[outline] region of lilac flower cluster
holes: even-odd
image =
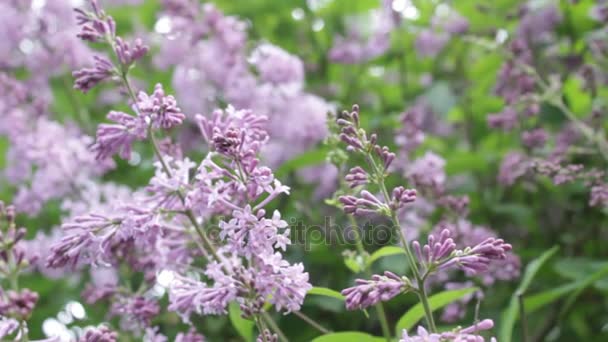
[[[392,9],[392,0],[383,0],[380,7],[370,11],[366,17],[356,16],[347,19],[346,24],[346,31],[344,35],[336,35],[333,40],[333,45],[329,51],[328,56],[330,60],[338,63],[353,64],[364,63],[386,53],[390,47],[390,40],[392,31],[396,29],[401,24],[401,19],[397,13]],[[368,22],[369,32],[365,32],[366,22]]]
[[[439,236],[429,235],[427,244],[421,246],[418,241],[413,241],[413,247],[419,262],[425,271],[430,274],[434,270],[446,269],[452,267],[457,267],[462,269],[469,275],[475,275],[479,273],[486,272],[489,268],[490,262],[494,260],[503,260],[507,258],[506,253],[512,249],[511,245],[504,243],[502,239],[489,238],[471,247],[468,247],[463,250],[457,250],[454,241],[450,237],[450,230],[444,229]]]
[[[324,139],[328,133],[326,125],[327,113],[332,111],[332,106],[323,99],[304,90],[304,63],[299,58],[276,46],[267,43],[255,44],[252,51],[247,50],[247,24],[238,18],[224,15],[212,4],[200,5],[192,1],[165,1],[163,19],[170,23],[172,29],[161,39],[160,52],[155,59],[155,64],[162,68],[175,67],[172,83],[178,99],[186,112],[209,112],[224,103],[230,103],[237,109],[250,109],[261,116],[268,117],[263,127],[272,137],[262,150],[263,159],[270,166],[275,167],[310,148]],[[337,173],[327,164],[298,171],[298,175],[306,183],[316,183],[322,173],[324,177]],[[335,177],[330,177],[320,185],[319,193],[326,192],[325,188],[331,188]]]
[[[590,114],[579,119],[561,99],[560,81],[550,77],[547,82],[535,67],[538,63],[538,56],[542,54],[552,58],[554,53],[551,49],[555,42],[554,35],[555,28],[562,20],[563,16],[555,6],[549,5],[539,8],[524,6],[521,10],[522,17],[515,36],[506,49],[508,58],[501,68],[495,90],[496,94],[504,99],[506,105],[500,113],[487,116],[489,126],[507,132],[518,130],[524,151],[509,151],[503,158],[497,179],[502,185],[513,186],[522,176],[543,175],[552,178],[554,184],[558,185],[577,180],[581,180],[592,189],[589,202],[590,206],[603,206],[603,202],[597,199],[599,191],[605,184],[604,176],[591,166],[569,163],[578,148],[586,148],[590,145],[605,157],[608,149],[604,135],[594,133],[595,117],[599,107],[594,104]],[[543,123],[538,117],[543,101],[558,108],[568,121],[555,133],[551,127],[538,126]],[[591,65],[565,59],[554,64],[564,63],[564,67],[579,71],[581,78],[593,94],[597,75]],[[599,12],[592,12],[597,20]]]
[[[433,57],[438,55],[443,49],[453,35],[456,36],[466,33],[470,27],[467,19],[452,9],[448,13],[436,12],[435,14],[431,19],[431,27],[421,30],[416,37],[415,46],[417,54],[421,57]]]
[[[7,206],[0,200],[0,279],[6,279],[9,283],[7,287],[0,288],[0,338],[9,340],[13,334],[16,337],[27,335],[27,323],[39,298],[38,294],[26,288],[19,288],[18,278],[27,268],[35,260],[27,257],[24,244],[24,238],[26,234],[26,228],[18,228],[15,221],[16,217],[16,212],[15,207],[11,205]]]
[[[355,215],[382,214],[391,218],[398,231],[415,283],[408,279],[387,271],[383,276],[374,274],[370,280],[358,279],[355,286],[343,290],[342,294],[346,296],[346,306],[348,310],[364,309],[374,305],[382,312],[382,302],[387,301],[404,292],[413,292],[417,294],[423,306],[430,334],[423,328],[419,329],[419,335],[410,337],[405,331],[402,341],[481,341],[485,340],[474,332],[492,328],[493,324],[491,320],[482,321],[481,326],[455,330],[450,332],[438,333],[429,307],[427,296],[427,281],[444,282],[447,288],[461,285],[448,282],[448,269],[462,269],[468,277],[489,273],[497,263],[505,264],[512,246],[490,235],[482,240],[476,240],[473,236],[478,237],[472,232],[465,232],[458,236],[458,243],[464,243],[462,248],[458,248],[450,229],[444,229],[438,234],[431,233],[428,237],[428,243],[423,246],[417,241],[412,241],[413,254],[409,246],[410,242],[407,238],[409,229],[403,232],[399,220],[398,212],[403,209],[405,204],[417,201],[417,192],[400,187],[394,189],[391,196],[387,190],[385,183],[385,176],[396,156],[387,149],[377,144],[378,137],[374,134],[369,136],[359,125],[360,115],[358,106],[353,106],[353,110],[342,114],[336,123],[341,127],[340,138],[347,146],[348,151],[361,153],[370,171],[366,171],[361,165],[351,168],[345,177],[345,186],[360,193],[359,197],[349,194],[338,197],[345,213]],[[468,198],[446,195],[444,186],[446,179],[443,159],[433,153],[428,153],[406,169],[411,182],[425,191],[429,197],[437,199],[437,204],[445,207],[463,219],[468,214]],[[444,315],[445,319],[462,318],[462,308],[458,306],[450,306],[450,316]],[[371,186],[376,186],[384,198],[384,202],[367,190]],[[519,268],[518,264],[514,271],[517,277]],[[453,304],[464,305],[466,301]],[[485,279],[492,279],[491,275]]]
[[[119,77],[123,77],[129,68],[138,60],[144,57],[149,49],[140,39],[136,40],[132,45],[116,35],[116,25],[113,18],[105,13],[100,7],[96,0],[91,0],[92,13],[79,8],[75,9],[77,23],[82,29],[76,36],[84,41],[93,42],[105,42],[111,46],[118,62],[118,66],[115,66],[111,61],[104,57],[94,56],[95,63],[93,68],[84,68],[72,73],[76,79],[74,87],[86,93],[97,84],[114,76]]]
[[[477,333],[481,331],[492,329],[494,325],[493,321],[489,319],[485,319],[469,327],[456,329],[452,331],[440,333],[429,333],[424,327],[419,326],[417,330],[417,335],[410,336],[405,329],[399,342],[457,342],[486,342],[485,338]],[[496,342],[496,338],[490,338],[489,342]]]
[[[224,111],[216,110],[210,118],[196,116],[202,135],[211,150],[197,167],[177,149],[162,147],[156,136],[181,123],[185,118],[173,97],[165,94],[160,84],[150,96],[140,91],[135,97],[128,76],[129,67],[141,55],[130,50],[115,34],[114,22],[93,1],[93,12],[76,11],[83,27],[81,38],[88,40],[106,39],[113,48],[122,68],[118,75],[131,96],[134,115],[113,111],[107,116],[115,124],[101,124],[97,131],[97,141],[91,148],[101,160],[118,153],[125,159],[130,158],[133,141],[146,139],[153,147],[157,158],[155,174],[148,186],[110,204],[90,207],[92,211],[83,210],[62,226],[65,234],[52,248],[47,260],[48,267],[81,267],[88,265],[108,267],[119,273],[122,264],[144,275],[144,288],[151,289],[159,272],[169,270],[174,273],[174,279],[169,285],[169,309],[178,312],[186,321],[191,311],[206,314],[225,314],[230,302],[239,302],[244,315],[256,317],[261,314],[264,303],[268,302],[287,312],[299,310],[306,293],[311,286],[301,264],[289,264],[277,250],[284,250],[290,242],[286,223],[276,210],[271,218],[266,218],[264,207],[274,199],[290,190],[276,179],[269,168],[262,166],[258,156],[268,141],[265,117],[256,115],[250,110],[237,110],[230,106]],[[121,328],[135,335],[161,341],[163,337],[151,325],[153,318],[160,313],[158,298],[134,292],[124,285],[112,282],[91,284],[84,293],[88,301],[106,300],[110,302],[110,315],[121,316]],[[220,230],[219,241],[210,239],[204,226],[219,214],[229,218],[218,217]],[[201,257],[206,260],[206,269],[197,276],[205,276],[205,281],[187,271],[195,260]],[[179,338],[186,340],[203,338],[194,331]]]
[[[258,155],[267,139],[267,133],[261,128],[264,120],[247,110],[238,111],[230,107],[225,111],[215,111],[212,118],[198,117],[202,133],[212,149],[200,166],[191,191],[185,195],[185,204],[196,213],[206,216],[216,213],[227,213],[231,218],[219,221],[220,237],[226,244],[215,252],[216,260],[209,264],[204,274],[215,282],[211,286],[191,278],[178,276],[170,288],[171,308],[186,317],[193,311],[205,314],[221,314],[226,312],[228,303],[235,300],[240,303],[242,311],[248,315],[257,315],[266,298],[280,310],[284,309],[288,312],[299,310],[306,292],[311,286],[301,264],[289,265],[275,249],[284,250],[291,242],[288,236],[287,223],[282,220],[279,212],[275,211],[272,218],[266,218],[264,207],[279,195],[290,192],[288,188],[275,179],[270,169],[260,165]],[[243,263],[241,257],[248,261],[248,265]]]
[[[372,174],[359,166],[353,167],[344,178],[351,188],[360,188],[372,182],[378,184],[395,159],[396,155],[385,146],[377,145],[377,137],[374,133],[368,138],[366,133],[360,126],[359,107],[354,105],[351,112],[344,111],[337,122],[341,129],[339,136],[342,141],[347,144],[347,151],[364,153]],[[364,189],[360,191],[359,197],[352,195],[346,195],[340,196],[339,200],[347,214],[364,215],[378,213],[390,216],[391,211],[399,209],[416,200],[417,192],[413,189],[408,189],[401,186],[392,189],[392,196],[385,192],[383,201],[370,192]]]
[[[11,144],[7,152],[7,168],[3,171],[3,175],[9,183],[18,188],[14,203],[18,211],[35,216],[48,201],[59,199],[65,200],[68,195],[73,194],[88,183],[90,178],[98,176],[113,168],[113,161],[104,159],[96,161],[94,155],[87,148],[92,142],[91,138],[81,133],[77,127],[71,124],[63,125],[47,117],[48,104],[37,101],[24,82],[18,81],[3,73],[0,77],[0,86],[3,90],[0,100],[0,107],[7,113],[0,120],[0,135],[6,136]],[[63,145],[55,144],[58,136],[63,138]]]
[[[387,301],[402,293],[407,291],[412,288],[412,285],[407,277],[400,277],[390,271],[385,271],[384,275],[372,275],[371,280],[357,279],[356,282],[357,286],[342,290],[342,294],[346,297],[346,308],[350,310],[363,309],[376,304],[381,301]]]

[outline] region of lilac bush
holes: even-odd
[[[604,244],[608,200],[606,124],[608,5],[605,1],[481,1],[347,0],[311,1],[88,0],[84,1],[7,0],[0,4],[0,312],[0,341],[158,342],[247,341],[502,341],[592,341],[605,339],[607,262]]]

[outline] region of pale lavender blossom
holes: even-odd
[[[134,141],[146,139],[147,133],[147,125],[143,117],[139,116],[136,117],[122,112],[112,111],[106,117],[116,123],[112,124],[102,124],[98,125],[96,142],[91,149],[97,154],[97,159],[104,159],[118,153],[120,157],[127,160],[131,158],[132,145]]]
[[[444,190],[446,178],[445,169],[445,160],[438,155],[432,152],[426,152],[425,155],[413,161],[406,169],[406,175],[410,180],[418,189],[430,191],[432,193],[439,194],[443,192]]]
[[[390,210],[388,205],[366,190],[362,190],[359,197],[348,195],[340,196],[339,200],[343,207],[344,212],[348,214],[353,214],[361,216],[371,214],[386,214]],[[399,199],[395,199],[395,203],[401,200],[401,196]]]
[[[182,123],[186,116],[181,111],[175,99],[172,95],[166,95],[161,84],[156,84],[154,91],[152,95],[148,95],[144,92],[140,92],[137,97],[138,101],[136,107],[138,110],[140,115],[144,115],[150,118],[155,128],[169,129]]]
[[[406,291],[412,289],[412,285],[406,277],[401,277],[391,272],[385,270],[384,275],[373,275],[371,280],[357,279],[356,286],[345,289],[341,292],[345,297],[346,309],[351,310],[364,309],[383,301],[387,301]]]
[[[499,169],[498,180],[501,184],[506,185],[513,185],[515,181],[526,174],[529,170],[531,166],[530,160],[526,156],[521,153],[517,152],[509,152],[503,159]]]
[[[402,113],[400,119],[402,126],[396,133],[395,142],[405,153],[409,153],[418,147],[425,139],[425,134],[423,130],[423,126],[425,121],[428,117],[432,116],[432,112],[427,104],[423,102],[419,102],[414,105]]]
[[[519,117],[517,112],[514,108],[510,107],[505,107],[501,112],[494,114],[489,114],[487,118],[488,126],[492,128],[501,129],[506,132],[513,130],[519,123]]]
[[[416,37],[415,42],[415,46],[418,56],[423,57],[433,57],[440,53],[443,49],[449,39],[449,35],[445,33],[439,32],[435,32],[429,29],[423,29]]]
[[[119,67],[114,66],[107,58],[95,56],[95,68],[84,68],[73,73],[76,80],[74,87],[86,93],[88,91],[100,82],[114,75],[124,77],[128,71],[129,67],[136,61],[144,57],[149,49],[140,39],[136,39],[134,43],[130,44],[121,38],[116,36],[116,24],[113,18],[105,13],[100,7],[97,0],[90,0],[92,13],[79,8],[75,9],[77,23],[81,28],[81,32],[76,36],[85,41],[94,42],[103,42],[109,45],[112,49],[119,63]]]
[[[26,320],[30,317],[39,298],[39,294],[28,289],[23,289],[20,291],[15,291],[11,290],[6,292],[2,298],[0,298],[0,316],[5,316],[17,318],[21,320]]]
[[[168,309],[177,312],[187,322],[191,313],[195,312],[199,314],[210,315],[218,315],[227,313],[227,307],[229,303],[237,298],[239,289],[234,281],[228,277],[222,277],[224,281],[221,284],[216,277],[214,287],[208,287],[205,283],[183,276],[177,275],[169,287],[169,298],[170,304]]]
[[[205,337],[197,332],[194,328],[190,328],[189,332],[184,333],[182,332],[178,333],[176,337],[175,338],[175,342],[204,342],[206,341]]]
[[[421,326],[418,327],[416,335],[410,336],[406,330],[403,330],[402,336],[399,342],[486,342],[485,338],[478,334],[478,332],[492,329],[494,325],[493,321],[489,319],[485,319],[469,327],[463,328],[458,328],[451,331],[440,333],[429,333],[426,329]],[[496,342],[496,338],[491,338],[489,342]]]
[[[467,246],[462,249],[457,249],[454,240],[450,237],[451,233],[448,229],[445,229],[437,236],[430,234],[428,238],[428,243],[423,246],[416,240],[412,244],[420,265],[429,273],[439,269],[446,269],[454,267],[464,270],[466,274],[471,275],[487,272],[492,261],[499,260],[503,260],[507,258],[507,252],[511,251],[512,246],[506,243],[501,239],[490,237],[472,246]]]
[[[497,234],[489,228],[481,226],[475,226],[463,217],[452,223],[440,222],[434,229],[432,234],[436,235],[440,234],[447,229],[450,233],[450,237],[456,245],[456,249],[465,249],[469,246],[477,245],[489,239],[496,239]],[[494,259],[489,266],[487,271],[477,275],[485,286],[489,286],[493,284],[497,281],[507,281],[517,279],[520,275],[521,263],[518,257],[511,252],[507,252],[504,258],[498,259]],[[439,277],[447,281],[447,274]]]
[[[114,342],[118,341],[118,334],[107,327],[107,326],[102,325],[97,327],[88,328],[83,336],[79,338],[78,342]]]
[[[267,329],[264,329],[256,339],[256,342],[278,342],[279,339],[277,334],[274,334]]]
[[[125,247],[134,242],[144,244],[149,243],[153,245],[158,235],[161,224],[158,220],[156,213],[145,209],[126,205],[107,215],[92,213],[76,217],[73,221],[62,225],[62,229],[67,233],[60,241],[52,247],[51,252],[47,259],[47,266],[54,267],[62,267],[68,265],[75,267],[80,262],[90,262],[94,264],[105,264],[115,262],[111,251],[120,245],[126,243]]]
[[[5,338],[6,338],[14,332],[19,328],[19,322],[16,320],[12,318],[2,317],[4,316],[0,315],[0,338],[4,339]]]
[[[596,185],[591,188],[591,197],[590,195],[589,205],[592,206],[604,207],[608,206],[608,184],[599,184],[601,185]]]
[[[115,74],[115,69],[111,62],[104,57],[94,56],[95,63],[93,68],[83,68],[72,73],[75,80],[74,88],[80,90],[84,93],[88,92],[91,89],[101,82],[110,78]]]
[[[293,84],[300,87],[304,80],[304,67],[302,62],[298,57],[291,55],[285,51],[275,46],[268,44],[262,44],[255,49],[251,56],[250,61],[257,69],[260,74],[261,81],[276,84]]]
[[[542,128],[538,128],[536,129],[522,132],[521,138],[524,145],[530,148],[539,148],[544,146],[548,138],[547,132]]]
[[[367,172],[359,166],[358,166],[351,168],[346,176],[345,175],[345,180],[351,188],[354,188],[358,186],[367,184],[368,182],[368,178],[369,176]]]
[[[117,316],[121,318],[121,327],[123,330],[139,332],[150,325],[152,319],[160,313],[160,307],[158,303],[155,299],[140,296],[119,296],[121,297],[114,301],[110,309],[110,316]]]
[[[141,39],[136,39],[132,46],[121,38],[116,36],[114,46],[115,53],[119,61],[123,67],[127,67],[131,65],[136,61],[139,60],[145,56],[149,49],[148,47],[144,45]]]

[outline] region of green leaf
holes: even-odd
[[[255,325],[253,321],[242,318],[241,314],[242,314],[239,306],[236,302],[231,302],[229,306],[229,317],[232,324],[238,333],[245,341],[249,341],[253,340],[254,334],[254,327]]]
[[[400,247],[394,246],[386,246],[379,249],[373,253],[371,255],[368,259],[367,262],[368,267],[372,264],[379,259],[383,257],[395,255],[400,254],[404,254],[404,250]]]
[[[317,165],[323,163],[325,160],[327,155],[328,149],[327,147],[320,147],[320,148],[311,150],[303,153],[290,160],[289,160],[284,163],[276,170],[275,175],[278,179],[290,173],[291,172],[305,167]]]
[[[554,265],[554,269],[556,273],[563,277],[574,281],[582,279],[591,274],[592,274],[608,265],[607,261],[598,260],[580,257],[576,257],[574,258],[566,258],[556,261]],[[593,284],[598,290],[608,290],[608,277],[604,277]]]
[[[500,341],[506,342],[510,342],[515,324],[518,317],[519,297],[525,293],[535,276],[544,264],[559,250],[559,246],[554,246],[554,247],[546,251],[537,258],[530,262],[526,268],[523,278],[517,290],[513,293],[508,307],[502,312],[502,323],[500,329]]]
[[[581,81],[577,78],[569,78],[564,84],[563,89],[571,109],[577,116],[581,117],[585,115],[590,111],[592,101],[591,96],[587,91],[583,91]]]
[[[330,297],[343,301],[346,299],[343,295],[336,291],[328,288],[320,287],[313,287],[312,289],[308,291],[307,295],[319,295],[323,296]]]
[[[386,341],[381,337],[377,337],[366,333],[358,332],[339,332],[335,333],[327,334],[316,338],[312,342],[350,342],[354,341],[361,342],[375,342]]]
[[[362,271],[363,269],[363,265],[359,262],[357,261],[356,257],[345,257],[344,262],[345,266],[354,273],[358,273]]]
[[[526,313],[531,313],[559,299],[574,290],[576,292],[568,299],[568,303],[574,301],[582,291],[586,289],[597,281],[607,276],[608,276],[608,264],[601,269],[578,281],[545,291],[525,299],[524,302]]]
[[[432,312],[462,298],[467,295],[479,290],[476,286],[471,288],[467,288],[445,291],[432,296],[429,299],[429,303]],[[411,330],[425,315],[423,307],[421,303],[418,303],[404,314],[399,320],[396,325],[396,332],[397,336],[400,336],[403,329]]]

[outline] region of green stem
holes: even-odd
[[[263,311],[261,315],[266,321],[266,322],[270,327],[278,336],[280,341],[284,342],[288,342],[288,340],[285,335],[274,321],[267,312]]]
[[[204,230],[200,226],[197,221],[191,209],[185,209],[185,214],[186,216],[194,227],[197,233],[203,242],[204,245],[208,252],[210,252],[216,261],[221,263],[222,260],[217,253],[217,251],[207,236]],[[154,152],[159,161],[160,162],[164,172],[171,178],[173,177],[171,172],[166,163],[158,146],[158,144],[151,129],[149,135],[151,140]],[[177,193],[181,202],[185,207],[186,199],[180,189]]]
[[[265,334],[264,335],[265,329],[261,321],[259,316],[256,315],[254,318],[254,321],[258,330],[260,336],[262,336],[262,340],[263,342],[267,342]]]
[[[323,334],[328,334],[332,332],[332,331],[327,329],[313,319],[303,313],[299,311],[298,311],[291,312],[314,328],[316,329]]]
[[[194,227],[197,234],[203,242],[204,247],[202,248],[203,252],[207,252],[211,253],[215,260],[221,263],[222,260],[217,253],[215,248],[207,236],[205,232],[198,223],[191,209],[185,209],[185,214],[186,216]],[[173,177],[171,171],[165,161],[151,128],[150,126],[148,129],[150,138],[154,152],[159,161],[164,172],[171,178]],[[126,88],[128,93],[135,105],[137,104],[137,99],[130,83],[126,72],[123,73],[121,78]],[[186,200],[184,194],[178,189],[177,194],[185,208]]]
[[[374,305],[377,312],[383,334],[387,342],[390,342],[392,338],[385,310],[381,301]],[[356,247],[358,251],[362,256],[367,253],[364,247],[355,219],[352,215],[348,215],[354,234],[355,241]],[[370,278],[372,274],[368,267],[366,261],[365,274]]]
[[[73,89],[70,84],[71,81],[67,77],[62,77],[62,83],[64,90],[69,102],[77,116],[77,118],[80,123],[86,131],[90,131],[93,129],[90,115],[87,109],[83,106],[81,104],[77,97],[73,93]]]
[[[437,330],[426,292],[424,282],[425,279],[421,276],[416,260],[410,248],[409,243],[403,233],[396,211],[391,208],[390,211],[390,216],[395,229],[398,233],[411,269],[417,283],[418,287],[417,293],[424,309],[426,321],[431,332],[437,332]],[[379,168],[372,155],[368,153],[366,158],[375,175],[375,178],[386,203],[390,203],[391,199],[384,181],[384,171]]]

